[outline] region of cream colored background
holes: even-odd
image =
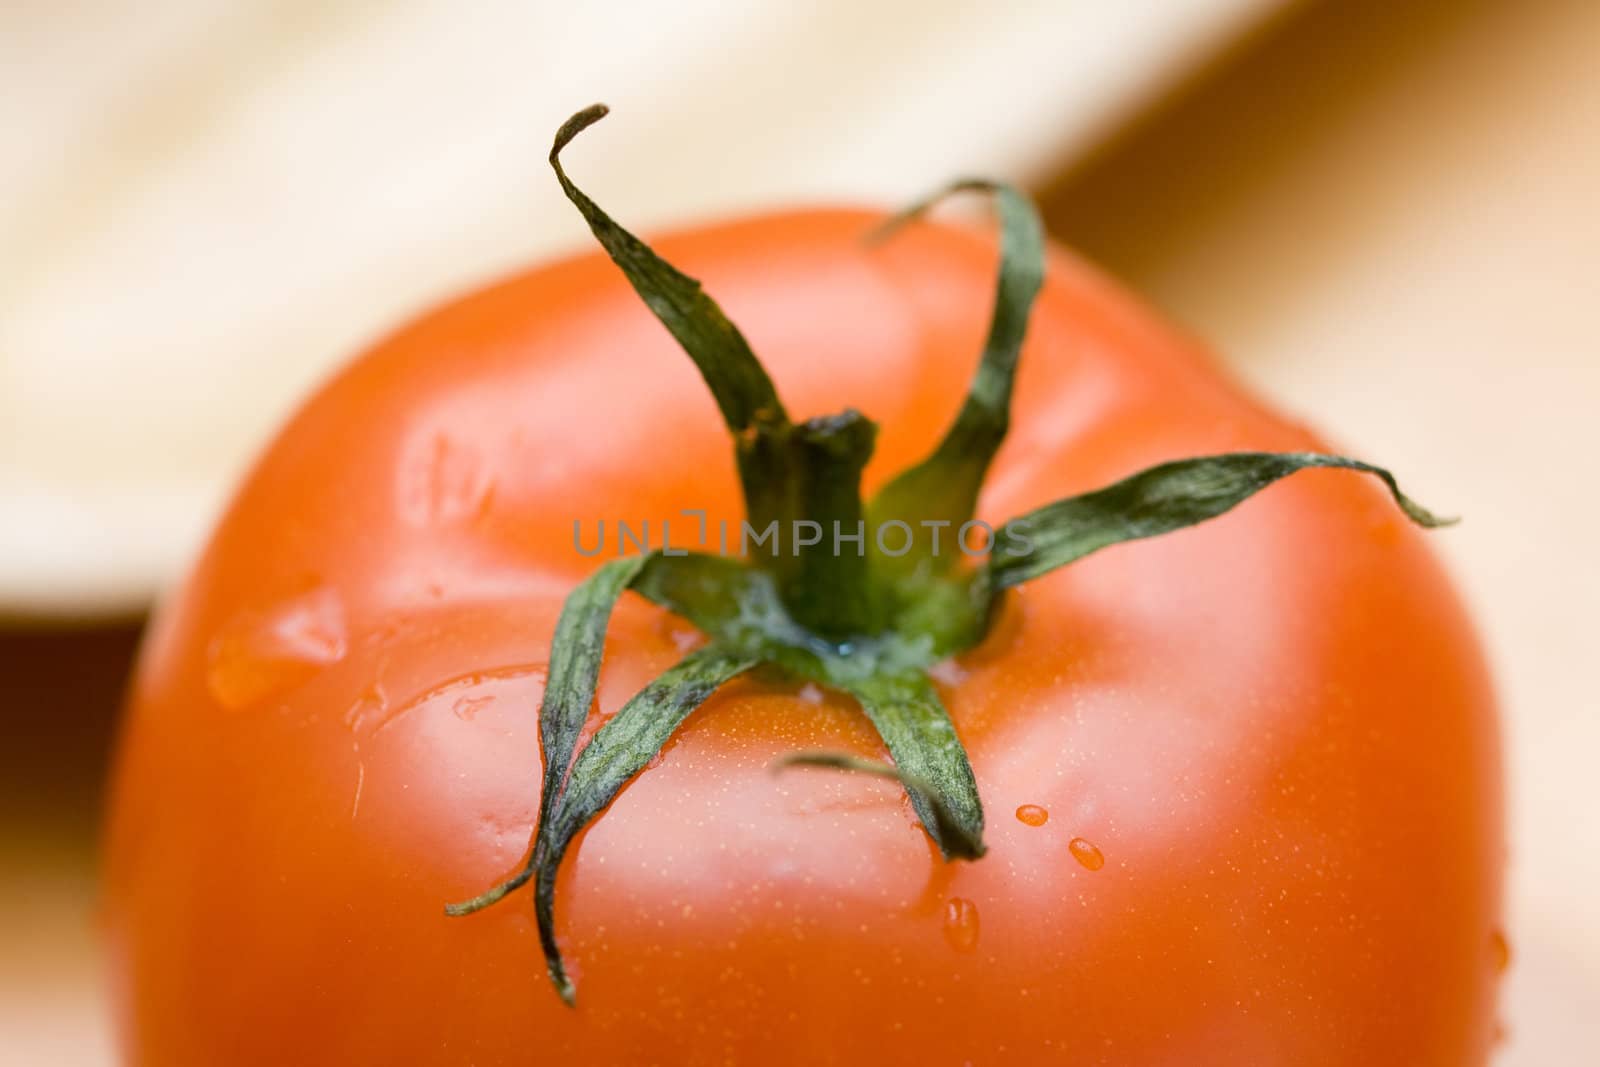
[[[374,337],[451,292],[584,240],[582,224],[554,189],[545,160],[551,133],[569,113],[603,96],[617,115],[574,153],[574,167],[637,227],[817,198],[907,202],[947,176],[977,171],[1034,180],[1110,127],[1279,0],[1197,0],[1153,5],[1041,0],[1001,4],[897,0],[754,3],[696,0],[571,3],[488,0],[465,8],[448,0],[163,0],[155,3],[15,0],[0,6],[0,523],[0,611],[59,614],[136,609],[181,569],[243,463],[311,381]]]

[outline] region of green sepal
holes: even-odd
[[[542,836],[570,764],[576,743],[593,705],[608,626],[615,603],[648,565],[663,558],[654,553],[610,560],[574,589],[564,603],[551,644],[551,657],[539,714],[540,742],[543,770],[540,807],[534,840]],[[534,874],[534,858],[531,854],[527,864],[515,875],[472,900],[449,905],[446,910],[450,915],[464,915],[488,906],[527,883]]]
[[[766,658],[782,657],[784,648],[807,649],[814,658],[829,646],[827,641],[809,633],[789,616],[773,576],[733,558],[691,552],[675,559],[672,567],[651,568],[636,584],[638,594],[684,618],[717,641],[731,647],[762,651]]]
[[[897,768],[916,784],[908,788],[915,812],[946,858],[974,858],[982,853],[982,810],[967,754],[925,671],[950,651],[923,635],[892,633],[839,644],[820,639],[792,618],[772,577],[721,557],[689,555],[647,569],[635,587],[640,594],[690,620],[722,646],[739,649],[758,661],[774,665],[789,674],[853,694],[887,746]]]
[[[835,642],[811,631],[790,614],[775,576],[734,559],[691,553],[657,562],[645,570],[633,587],[640,595],[688,620],[718,643],[747,652],[799,678],[847,689],[857,677],[867,673],[928,668],[950,651],[921,636],[912,637],[893,633]]]
[[[1154,466],[1104,488],[1046,505],[1005,524],[986,567],[991,586],[997,590],[1029,581],[1110,545],[1159,535],[1198,524],[1225,513],[1279,479],[1308,468],[1338,468],[1370,474],[1381,480],[1403,513],[1418,526],[1431,528],[1450,524],[1456,520],[1439,518],[1403,494],[1391,472],[1357,460],[1318,453],[1239,452],[1179,460]]]
[[[624,784],[646,766],[689,714],[729,680],[756,665],[753,656],[712,644],[689,654],[642,689],[597,731],[578,755],[535,851],[535,914],[550,977],[558,992],[570,1005],[576,993],[565,968],[554,930],[554,902],[558,869],[575,835],[614,799]]]
[[[947,195],[964,190],[992,194],[1000,220],[1000,262],[991,321],[983,353],[963,405],[941,441],[927,458],[893,478],[869,504],[870,526],[875,530],[891,520],[908,523],[914,538],[911,551],[900,557],[882,555],[877,562],[889,571],[944,573],[962,556],[954,541],[961,525],[972,518],[985,475],[1009,428],[1009,412],[1017,365],[1032,306],[1044,280],[1045,241],[1042,223],[1030,198],[1012,186],[984,180],[959,181],[892,218],[879,232],[884,235],[917,217]],[[946,523],[935,552],[935,533],[924,522]]]
[[[773,763],[774,771],[797,766],[833,769],[885,778],[899,782],[911,797],[919,797],[932,814],[936,829],[929,832],[936,842],[947,841],[953,844],[944,856],[974,859],[982,856],[987,850],[981,839],[981,817],[975,833],[971,822],[954,810],[933,785],[892,764],[859,757],[852,754],[828,751],[800,751],[786,755]]]
[[[761,423],[779,426],[788,420],[771,380],[741,333],[704,291],[700,282],[676,269],[609,216],[568,178],[560,161],[560,153],[578,134],[608,114],[609,108],[597,103],[574,114],[558,129],[548,159],[565,194],[587,222],[593,234],[658,320],[667,328],[699,368],[731,432],[739,434]]]
[[[835,522],[851,533],[863,519],[858,477],[871,452],[877,426],[855,411],[791,423],[772,382],[744,336],[697,281],[669,264],[646,244],[611,218],[567,176],[559,155],[576,136],[609,113],[605,104],[595,104],[569,117],[555,136],[548,159],[567,198],[580,212],[597,240],[651,311],[695,363],[713,395],[732,438],[750,526],[760,531],[777,522],[783,544],[777,557],[756,557],[756,564],[777,574],[798,618],[820,633],[834,637],[875,628],[873,591],[866,579],[866,559],[813,549],[795,552],[788,543],[799,522],[817,522],[831,541]]]
[[[889,750],[897,768],[906,780],[913,809],[946,859],[977,859],[985,853],[982,837],[984,816],[968,755],[928,676],[920,671],[868,674],[847,685]]]
[[[607,214],[567,176],[559,155],[579,133],[610,113],[606,105],[597,103],[571,116],[557,132],[548,158],[564,193],[588,224],[591,232],[652,313],[672,335],[695,364],[711,392],[731,436],[749,521],[762,526],[774,519],[788,521],[797,507],[795,457],[788,438],[792,426],[771,379],[743,335],[698,281],[675,268]]]

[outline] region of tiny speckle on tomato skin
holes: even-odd
[[[1092,871],[1099,871],[1104,865],[1105,860],[1103,854],[1099,848],[1082,837],[1074,837],[1068,844],[1069,853],[1086,869]]]
[[[980,925],[979,914],[976,904],[968,899],[956,897],[949,900],[946,904],[943,929],[946,942],[958,952],[969,953],[975,950],[979,941]]]
[[[1024,824],[1031,827],[1038,827],[1043,825],[1048,821],[1049,813],[1047,809],[1035,804],[1023,804],[1017,808],[1015,814],[1017,819]]]

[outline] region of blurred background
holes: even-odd
[[[1473,603],[1498,676],[1506,715],[1512,844],[1504,1065],[1563,1064],[1600,1041],[1600,811],[1592,769],[1600,745],[1600,702],[1589,676],[1600,596],[1600,504],[1593,490],[1600,415],[1600,2],[1427,0],[898,3],[476,4],[470,20],[446,1],[7,0],[0,9],[0,902],[0,1062],[109,1064],[92,917],[99,804],[121,693],[149,604],[181,571],[251,452],[316,379],[379,332],[452,292],[583,241],[582,225],[555,193],[543,161],[550,131],[572,110],[600,97],[627,119],[627,131],[584,144],[583,179],[637,229],[802,200],[903,201],[953,173],[998,173],[1038,194],[1052,230],[1212,343],[1243,379],[1359,454],[1383,457],[1421,498],[1468,521],[1435,540]]]

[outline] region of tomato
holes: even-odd
[[[935,667],[936,687],[966,747],[988,815],[985,858],[945,864],[893,781],[770,766],[795,749],[879,756],[883,746],[849,695],[772,672],[743,675],[713,695],[578,841],[561,870],[559,933],[582,994],[570,1008],[547,983],[531,899],[518,895],[461,919],[442,911],[519,868],[539,809],[539,704],[562,600],[598,563],[578,550],[601,521],[739,524],[739,478],[697,372],[600,254],[540,268],[454,301],[388,337],[326,384],[281,432],[240,489],[192,574],[153,621],[132,691],[109,817],[105,910],[122,1047],[130,1062],[156,1064],[877,1063],[1455,1065],[1485,1062],[1494,1030],[1504,849],[1494,704],[1480,649],[1457,595],[1419,535],[1372,482],[1338,470],[1301,473],[1207,525],[1110,549],[1005,594],[981,642]],[[882,422],[869,487],[928,453],[955,412],[983,342],[993,289],[994,241],[977,229],[928,223],[864,245],[878,214],[831,210],[778,214],[670,235],[658,247],[712,292],[759,353],[791,410],[811,415],[854,405]],[[1228,381],[1203,349],[1069,253],[1052,248],[1018,372],[1012,427],[983,491],[978,514],[993,522],[1174,457],[1241,449],[1318,450],[1320,440]],[[602,719],[701,639],[684,619],[630,594],[614,609],[597,699]]]

